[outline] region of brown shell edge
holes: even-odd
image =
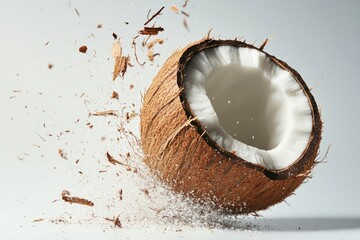
[[[179,88],[184,88],[184,71],[190,59],[202,50],[219,46],[226,45],[256,49],[264,53],[276,64],[281,68],[289,72],[296,80],[302,88],[310,104],[313,118],[312,129],[308,144],[300,158],[296,160],[293,164],[286,168],[278,170],[269,170],[260,165],[254,164],[249,162],[230,152],[225,150],[214,141],[210,137],[197,119],[194,120],[192,125],[194,125],[199,133],[212,148],[218,151],[226,157],[240,165],[254,169],[263,172],[268,177],[273,180],[281,180],[296,176],[304,171],[309,160],[315,161],[311,157],[317,154],[321,140],[322,126],[322,122],[318,108],[314,98],[306,84],[299,73],[288,65],[287,63],[282,61],[262,50],[254,46],[241,41],[233,40],[224,40],[204,39],[204,40],[191,46],[184,52],[179,61],[179,70],[177,74],[177,80]],[[180,98],[187,116],[190,119],[195,117],[187,101],[184,91],[181,91]]]

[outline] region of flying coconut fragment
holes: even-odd
[[[284,62],[258,48],[238,40],[222,40],[204,39],[175,52],[166,62],[155,78],[144,96],[144,101],[141,112],[141,138],[146,162],[153,171],[176,191],[190,196],[199,201],[212,201],[217,207],[232,213],[249,213],[264,209],[282,201],[292,193],[308,176],[315,163],[320,143],[322,124],[316,103],[300,74]]]
[[[130,59],[130,57],[128,56],[122,56],[122,48],[120,42],[120,40],[115,40],[112,47],[112,55],[115,60],[113,75],[113,81],[119,76],[121,76],[123,78],[126,72],[128,63],[129,63]]]

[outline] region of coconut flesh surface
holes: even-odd
[[[308,144],[312,129],[312,111],[304,91],[291,73],[281,68],[262,51],[245,47],[225,46],[220,46],[202,50],[193,57],[185,68],[185,96],[194,115],[214,142],[221,148],[236,155],[244,160],[271,170],[285,169],[290,166],[300,158]]]

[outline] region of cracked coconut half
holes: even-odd
[[[146,155],[145,161],[155,173],[175,190],[190,196],[199,201],[211,201],[217,207],[233,213],[249,213],[264,209],[283,200],[297,188],[309,174],[315,162],[321,138],[322,124],[317,106],[309,89],[299,74],[284,62],[258,48],[241,41],[204,39],[174,53],[167,61],[157,75],[144,97],[144,102],[141,113],[141,135],[143,148]]]

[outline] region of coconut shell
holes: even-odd
[[[171,186],[174,191],[188,195],[198,201],[212,201],[216,207],[232,213],[250,213],[265,209],[280,202],[293,193],[296,188],[308,177],[315,163],[321,138],[322,124],[316,102],[302,78],[298,73],[284,62],[256,47],[237,40],[222,40],[204,39],[177,51],[165,62],[145,94],[141,114],[141,138],[143,150],[145,154],[145,162],[156,175]],[[201,50],[226,45],[240,47],[253,48],[265,53],[269,57],[281,68],[291,73],[302,88],[308,99],[312,114],[312,130],[308,144],[301,157],[290,166],[285,169],[274,171],[265,168],[259,165],[250,163],[227,151],[215,143],[206,132],[204,128],[191,111],[184,92],[184,71],[190,59]]]

